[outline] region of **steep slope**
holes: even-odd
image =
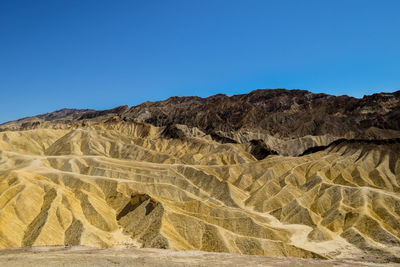
[[[63,110],[0,125],[0,248],[35,246],[78,245],[106,248],[117,247],[139,247],[181,250],[196,250],[272,256],[290,256],[308,258],[352,258],[388,262],[400,262],[400,139],[399,110],[400,92],[378,94],[358,99],[345,96],[338,97],[298,90],[256,90],[247,95],[173,98],[159,102],[148,102],[135,107],[122,106],[111,110]]]
[[[243,144],[222,144],[206,138],[164,138],[165,129],[143,124],[116,121],[69,129],[40,129],[0,133],[0,248],[28,246],[59,245],[81,245],[101,247],[128,246],[210,251],[275,256],[287,256],[323,258],[340,258],[359,257],[397,261],[400,250],[400,170],[399,143],[386,144],[343,142],[330,146],[324,150],[299,157],[269,156],[263,160],[257,160],[249,151],[249,147]]]
[[[164,101],[154,102],[147,102],[131,108],[124,106],[109,110],[98,111],[86,110],[63,110],[0,125],[0,131],[40,128],[63,128],[67,125],[78,127],[117,118],[122,121],[147,123],[156,126],[174,130],[174,135],[167,131],[171,138],[180,138],[184,136],[196,137],[200,134],[206,135],[221,143],[248,143],[254,140],[262,140],[269,149],[275,151],[281,155],[300,155],[307,149],[317,146],[325,146],[338,139],[370,139],[374,140],[400,138],[400,92],[374,94],[360,99],[347,96],[335,96],[323,94],[315,94],[304,90],[267,89],[256,90],[248,94],[229,96],[219,94],[207,98],[193,97],[172,97]]]

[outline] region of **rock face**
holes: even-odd
[[[248,143],[252,140],[263,140],[268,148],[282,155],[297,155],[314,146],[325,146],[338,139],[383,139],[400,138],[400,92],[375,94],[359,99],[347,96],[335,96],[323,94],[314,94],[308,91],[300,90],[266,89],[256,90],[248,94],[229,96],[219,94],[207,98],[193,97],[172,97],[164,101],[154,102],[147,102],[134,107],[122,106],[114,109],[101,111],[87,110],[63,110],[0,125],[0,131],[9,130],[31,129],[39,127],[64,128],[68,125],[80,126],[111,119],[115,119],[131,122],[138,122],[150,124],[159,127],[167,127],[166,134],[174,134],[173,138],[181,138],[178,132],[195,138],[198,134],[207,135],[218,142],[227,143]],[[186,131],[178,130],[177,125],[186,127]]]
[[[182,250],[197,250],[273,256],[289,256],[309,258],[360,258],[387,261],[400,261],[400,160],[399,121],[399,105],[400,93],[372,95],[359,99],[312,94],[306,91],[267,90],[231,97],[220,95],[207,98],[171,98],[165,101],[145,104],[131,108],[126,106],[104,111],[70,110],[28,118],[2,125],[0,135],[0,248],[33,246],[76,245],[100,247],[143,247]]]

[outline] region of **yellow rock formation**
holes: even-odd
[[[243,144],[220,144],[197,132],[198,136],[179,139],[160,138],[163,129],[145,124],[113,122],[61,129],[42,128],[22,131],[0,132],[0,248],[31,246],[80,245],[99,247],[147,247],[263,255],[324,258],[377,257],[393,260],[400,256],[400,144],[387,145],[342,143],[302,157],[272,156],[257,161]]]

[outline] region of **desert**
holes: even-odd
[[[356,259],[361,262],[384,263],[400,263],[400,179],[400,136],[399,119],[400,93],[382,94],[356,99],[345,100],[346,105],[340,105],[341,97],[318,95],[305,91],[277,90],[258,90],[246,95],[228,97],[219,95],[206,98],[172,98],[161,102],[147,103],[130,108],[125,106],[103,111],[83,110],[63,110],[7,123],[0,126],[0,249],[27,247],[78,246],[100,248],[148,248],[178,251],[202,251],[278,257],[291,257],[326,260],[341,260]],[[248,115],[271,103],[280,104],[269,111],[269,117],[276,118],[271,122],[263,122]],[[221,107],[213,118],[205,120],[197,110],[216,111],[211,107],[215,100]],[[323,98],[338,102],[335,108],[324,107]],[[356,127],[352,124],[332,124],[336,121],[353,121],[364,127]],[[321,116],[335,118],[324,123],[318,122]],[[219,114],[238,114],[234,124],[231,116],[224,116]],[[294,122],[306,117],[309,123],[299,124]],[[381,131],[382,123],[389,127]]]

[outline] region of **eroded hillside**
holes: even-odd
[[[341,134],[328,130],[321,135],[300,135],[290,138],[283,134],[274,136],[266,129],[257,131],[245,124],[239,129],[226,129],[176,123],[149,123],[149,118],[136,121],[128,116],[134,108],[121,107],[110,111],[66,110],[1,125],[0,140],[0,249],[31,246],[78,245],[101,247],[133,247],[166,248],[178,250],[197,250],[273,256],[290,256],[308,258],[358,258],[388,261],[400,261],[400,146],[396,121],[391,123],[391,129],[369,127],[365,132],[382,135],[362,135],[358,140],[350,137],[356,132],[348,134],[345,140]],[[382,106],[383,113],[393,116],[399,111],[393,108],[398,98],[389,98],[393,106]]]
[[[229,96],[219,94],[205,98],[195,97],[172,97],[163,101],[153,102],[149,101],[134,107],[123,106],[108,110],[99,111],[67,109],[10,122],[0,125],[0,131],[11,130],[19,130],[39,128],[68,128],[72,126],[84,126],[115,119],[126,122],[146,123],[159,127],[168,127],[163,137],[172,138],[180,138],[184,136],[198,137],[206,135],[220,143],[248,143],[254,140],[260,140],[271,150],[281,155],[287,155],[294,156],[302,154],[305,150],[317,146],[325,146],[338,139],[360,139],[375,140],[400,138],[400,92],[373,94],[359,99],[347,96],[337,96],[322,94],[316,94],[303,90],[265,89],[252,91],[248,94]]]
[[[103,247],[129,246],[229,252],[261,255],[329,258],[334,257],[380,257],[396,260],[400,244],[400,214],[399,179],[400,175],[399,144],[385,145],[349,143],[344,142],[319,152],[300,157],[271,156],[258,161],[244,144],[221,144],[206,138],[169,139],[161,137],[164,129],[143,124],[115,122],[71,129],[39,129],[0,133],[1,158],[0,163],[0,248],[67,244]]]

